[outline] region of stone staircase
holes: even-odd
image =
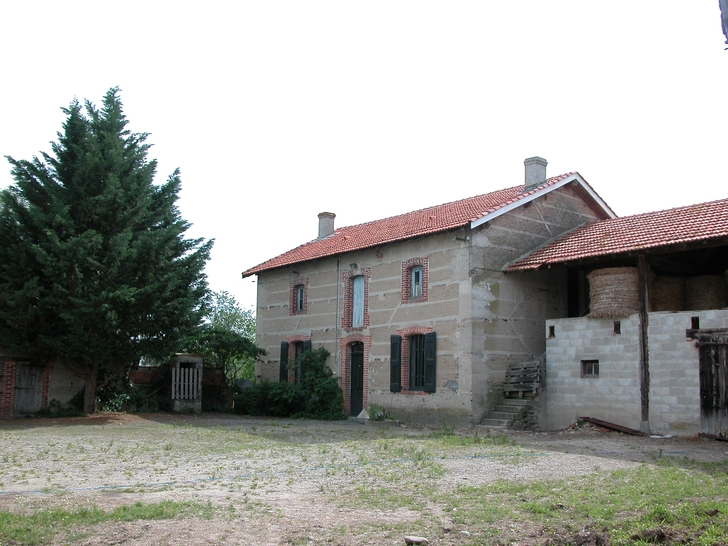
[[[542,364],[545,354],[541,359],[512,364],[507,369],[503,388],[504,400],[499,404],[481,420],[481,426],[492,428],[512,428],[514,421],[519,420],[517,428],[529,427],[533,425],[528,411],[534,403],[534,398],[541,388]]]
[[[481,421],[480,425],[489,428],[509,428],[513,424],[514,420],[520,416],[525,407],[531,406],[535,402],[530,398],[505,398],[502,403],[497,405],[494,410],[488,413]]]

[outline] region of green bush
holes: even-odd
[[[306,418],[326,420],[335,420],[347,418],[343,412],[343,394],[336,378],[326,363],[329,353],[324,347],[319,349],[306,351],[297,359],[295,366],[303,370],[301,382],[297,384],[264,382],[242,390],[235,398],[234,412],[238,414],[255,415],[264,415],[276,417]]]
[[[130,385],[129,384],[124,392],[111,384],[97,391],[97,405],[98,411],[105,412],[117,412],[124,411],[132,413],[137,412],[155,412],[159,409],[156,401],[152,398],[148,397],[142,392]],[[67,404],[68,408],[82,413],[83,408],[85,389],[80,389]]]

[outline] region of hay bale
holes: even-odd
[[[623,317],[639,312],[639,275],[638,268],[622,267],[620,268],[606,268],[593,271],[587,275],[589,281],[591,302],[589,318],[598,318]]]
[[[669,277],[659,276],[654,279],[651,289],[651,311],[681,311],[686,310],[685,301],[685,279],[678,277]]]
[[[724,275],[702,275],[688,278],[686,284],[686,310],[695,310],[718,309],[728,306],[728,289]]]

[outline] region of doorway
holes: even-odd
[[[701,432],[722,437],[728,436],[728,329],[717,329],[713,330],[696,330],[699,352],[701,415]]]
[[[26,414],[32,414],[40,411],[42,402],[42,388],[43,366],[33,364],[29,362],[17,362],[16,376],[14,412],[16,416]]]
[[[364,352],[364,347],[362,342],[355,342],[350,345],[350,352],[349,356],[350,366],[350,376],[351,380],[350,385],[350,416],[358,416],[361,412],[363,408],[364,370],[364,364],[363,360]]]

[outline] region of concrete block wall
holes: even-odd
[[[666,312],[650,313],[648,319],[650,382],[649,398],[650,404],[650,428],[652,433],[663,434],[693,435],[701,432],[699,360],[699,353],[695,340],[686,337],[686,330],[692,328],[693,322],[696,318],[701,329],[728,328],[728,310],[706,310],[704,311]]]
[[[590,416],[639,430],[641,418],[641,400],[639,370],[639,320],[636,314],[624,319],[597,319],[579,318],[550,320],[546,322],[547,348],[545,429],[558,429],[568,426],[581,416]],[[695,341],[686,337],[686,332],[697,321],[701,329],[728,328],[728,309],[678,312],[656,312],[648,314],[648,345],[650,382],[649,395],[649,416],[650,432],[654,434],[694,435],[701,432],[699,358]],[[581,360],[599,360],[599,378],[581,377]],[[614,320],[620,321],[620,334],[614,334]]]
[[[639,322],[637,314],[626,318],[614,319],[559,319],[546,321],[546,396],[544,429],[550,430],[563,428],[572,424],[581,416],[593,417],[631,428],[640,429],[641,403],[639,372]],[[599,377],[582,377],[582,360],[599,360]],[[619,333],[615,333],[615,321],[619,322]]]

